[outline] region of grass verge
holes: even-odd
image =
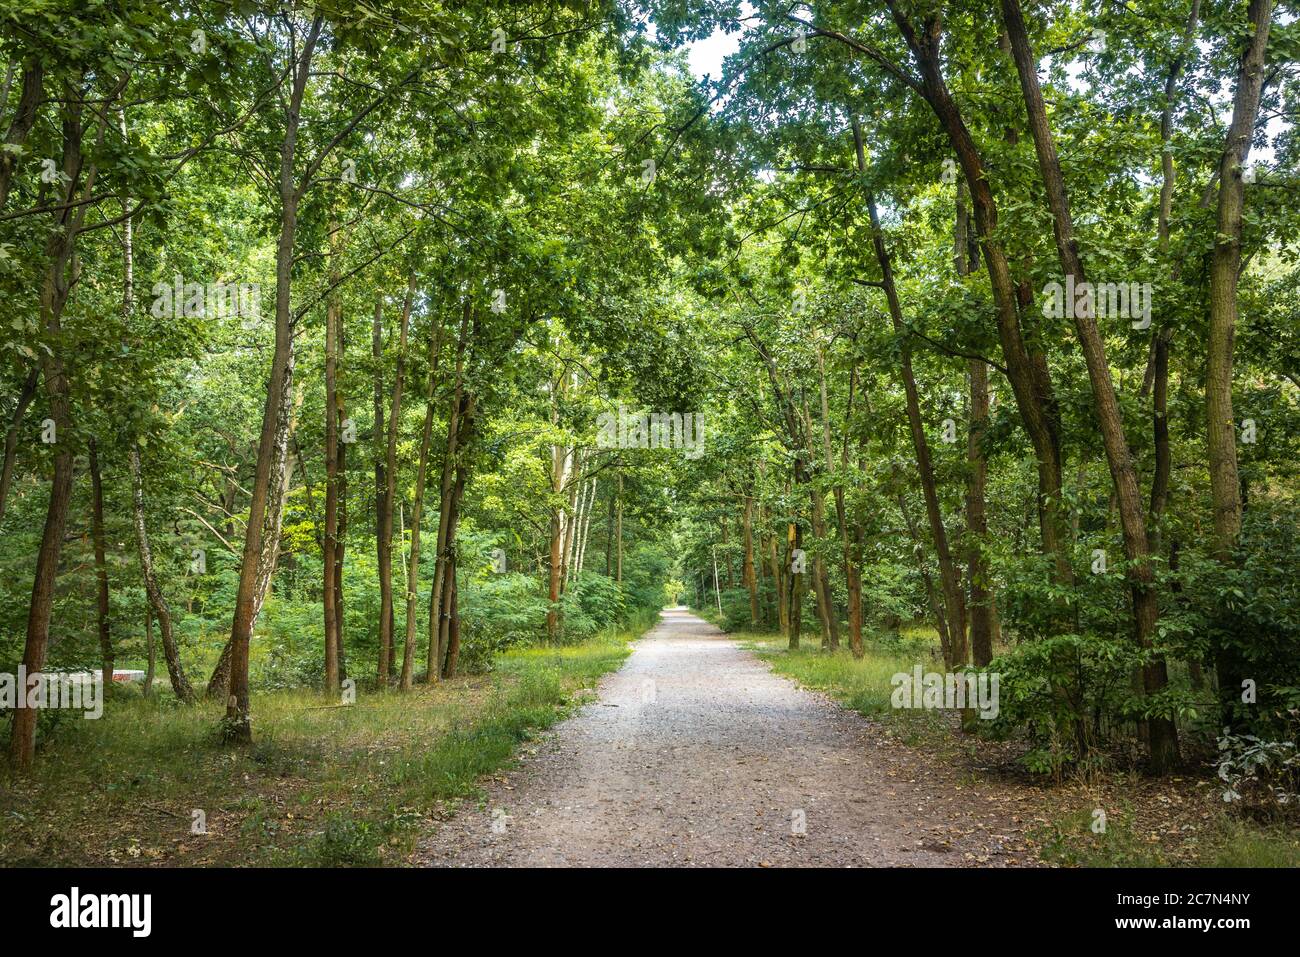
[[[222,708],[208,703],[184,708],[165,698],[126,697],[109,701],[100,720],[62,720],[44,736],[34,774],[18,780],[0,768],[0,860],[10,866],[270,866],[401,865],[411,854],[424,824],[452,813],[458,800],[474,795],[479,778],[510,763],[519,745],[568,714],[604,674],[617,668],[630,651],[628,644],[654,622],[651,617],[576,645],[515,649],[498,656],[491,674],[464,677],[409,693],[359,694],[355,704],[342,706],[306,690],[254,694],[255,743],[249,748],[227,749],[216,738]]]

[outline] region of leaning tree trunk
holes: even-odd
[[[180,701],[189,704],[195,700],[195,694],[184,672],[174,639],[172,620],[169,607],[158,584],[145,519],[145,509],[142,474],[138,444],[132,443],[129,454],[132,486],[134,524],[142,576],[145,588],[153,613],[159,624],[165,660],[173,690]]]
[[[911,361],[911,347],[893,277],[891,260],[885,245],[874,198],[868,195],[868,209],[872,231],[873,245],[882,274],[882,281],[894,331],[899,338],[900,364],[906,401],[907,413],[932,540],[939,566],[946,625],[949,636],[948,657],[944,664],[949,670],[966,664],[968,657],[966,643],[965,601],[958,569],[949,547],[947,534],[940,507],[930,453],[919,406],[919,396]]]
[[[1092,308],[1071,308],[1090,379],[1096,415],[1111,473],[1128,563],[1128,576],[1132,595],[1137,642],[1145,649],[1153,644],[1158,616],[1158,605],[1143,506],[1103,341]],[[1058,255],[1064,273],[1080,284],[1087,281],[1074,237],[1069,202],[1039,84],[1036,67],[1018,0],[1002,0],[1003,17],[1017,68],[1049,207],[1053,216]],[[1151,761],[1156,772],[1163,772],[1178,762],[1177,730],[1172,718],[1153,715],[1149,720]],[[1143,682],[1147,695],[1158,695],[1168,685],[1164,658],[1156,657],[1143,669]]]
[[[890,11],[915,60],[921,76],[921,94],[936,115],[953,148],[971,197],[975,223],[994,301],[1000,343],[1009,380],[1023,424],[1033,445],[1038,469],[1037,506],[1042,552],[1053,559],[1058,584],[1072,583],[1073,576],[1061,507],[1063,465],[1058,408],[1048,366],[1042,352],[1026,340],[1021,327],[1016,288],[997,228],[998,211],[983,158],[947,86],[942,71],[941,30],[937,21],[927,20],[924,31],[918,32],[901,6],[890,3]]]

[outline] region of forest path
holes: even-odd
[[[971,784],[969,777],[900,744],[872,722],[773,673],[759,658],[706,622],[682,610],[667,610],[620,668],[600,682],[599,698],[560,724],[523,755],[519,767],[490,781],[483,807],[468,806],[440,827],[416,854],[419,864],[442,866],[990,866],[1033,863],[1015,824],[1017,796],[1004,789]],[[794,833],[802,817],[804,834]]]

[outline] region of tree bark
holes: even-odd
[[[325,690],[335,694],[340,688],[338,617],[338,516],[339,428],[337,381],[339,350],[339,330],[342,308],[341,297],[336,287],[328,298],[326,309],[325,348],[325,450],[326,482],[324,528],[322,540],[323,572],[323,606],[325,649]],[[330,272],[331,284],[337,286],[339,279],[339,228],[336,223],[331,223],[329,234],[331,268]]]
[[[977,667],[986,667],[992,659],[992,596],[989,589],[989,570],[984,550],[987,533],[986,503],[987,465],[983,445],[989,417],[988,365],[977,359],[969,359],[967,365],[969,392],[969,417],[967,451],[966,519],[968,584],[969,592],[968,615],[972,662]],[[969,228],[969,214],[964,199],[964,183],[958,183],[954,237],[954,260],[957,274],[964,279],[978,262],[977,247],[973,246]]]
[[[193,703],[195,698],[194,692],[184,672],[175,642],[170,610],[157,581],[145,519],[145,510],[142,473],[138,445],[132,444],[129,454],[132,483],[134,522],[143,581],[152,610],[159,623],[165,661],[173,689],[178,699],[187,704]]]
[[[1216,221],[1216,237],[1210,263],[1210,305],[1206,376],[1207,445],[1216,554],[1222,562],[1231,562],[1241,528],[1242,510],[1236,448],[1236,428],[1232,399],[1233,343],[1238,312],[1237,291],[1242,262],[1241,241],[1245,197],[1243,167],[1248,155],[1258,113],[1274,0],[1250,0],[1247,16],[1254,29],[1239,66],[1230,128],[1218,165],[1219,188]]]
[[[429,357],[429,376],[426,394],[426,407],[421,440],[411,524],[411,541],[406,592],[406,605],[405,638],[400,686],[402,692],[413,689],[416,637],[416,605],[418,594],[421,523],[429,454],[433,428],[437,376],[443,328],[440,322],[432,333]]]
[[[110,624],[110,597],[106,564],[102,480],[97,451],[97,442],[92,438],[88,442],[89,464],[92,482],[92,530],[97,588],[97,627],[102,659],[102,678],[104,693],[113,685],[114,655]]]
[[[1137,642],[1148,649],[1154,640],[1158,608],[1145,521],[1136,475],[1103,343],[1092,308],[1071,308],[1089,374],[1097,418],[1110,468],[1128,564],[1128,577],[1132,593]],[[1037,64],[1031,50],[1018,0],[1002,0],[1003,16],[1020,80],[1041,174],[1053,220],[1058,255],[1064,273],[1080,284],[1086,281],[1083,265],[1075,242],[1068,199],[1037,76]],[[1149,718],[1151,758],[1154,770],[1162,773],[1178,763],[1177,731],[1172,719],[1166,717]],[[1158,694],[1168,684],[1164,659],[1155,657],[1144,669],[1143,682],[1148,695]]]
[[[229,743],[251,743],[251,718],[249,708],[249,647],[262,593],[258,580],[268,512],[278,512],[271,499],[281,499],[286,469],[288,428],[285,419],[292,382],[294,347],[294,320],[291,309],[292,275],[300,191],[295,182],[295,164],[301,109],[310,75],[310,66],[323,21],[317,15],[308,30],[300,53],[292,65],[293,84],[285,112],[285,133],[281,148],[279,187],[281,218],[276,264],[275,344],[265,403],[243,555],[231,631],[230,677],[223,735]],[[273,529],[276,540],[280,529]]]
[[[966,643],[965,600],[957,567],[949,547],[947,534],[941,512],[929,449],[919,406],[919,395],[912,367],[910,337],[905,327],[893,275],[891,259],[885,245],[878,214],[873,197],[868,194],[868,209],[872,231],[873,245],[882,274],[882,281],[894,331],[899,338],[900,366],[905,393],[908,418],[934,548],[939,565],[946,624],[949,636],[948,657],[944,664],[949,670],[966,664],[968,657]]]
[[[433,684],[441,679],[444,647],[444,615],[447,604],[447,571],[454,549],[454,532],[451,521],[452,513],[453,474],[461,428],[464,358],[471,313],[471,303],[467,298],[462,307],[462,316],[456,351],[456,363],[448,421],[448,426],[439,487],[439,524],[436,546],[434,579],[431,587],[426,681]]]
[[[758,590],[755,572],[753,532],[752,524],[754,503],[752,495],[745,494],[742,517],[743,553],[743,583],[749,590],[751,626],[757,628],[760,616]]]
[[[380,652],[377,681],[380,688],[386,688],[389,682],[394,645],[393,641],[394,609],[392,570],[393,513],[396,493],[396,452],[403,394],[408,333],[416,286],[416,276],[413,271],[409,276],[399,329],[399,339],[391,407],[387,429],[385,459],[385,487],[377,534],[379,539],[378,568],[381,601],[380,608]]]
[[[42,349],[40,361],[50,415],[55,425],[54,469],[45,522],[33,582],[22,664],[30,676],[43,671],[47,651],[55,585],[73,484],[74,454],[70,390],[61,349],[61,317],[76,279],[75,246],[85,208],[76,213],[67,208],[57,214],[45,250],[47,264],[39,302],[40,322],[50,348]],[[82,91],[69,82],[65,90],[62,167],[66,185],[62,200],[66,206],[77,193],[83,165]],[[28,771],[34,760],[38,708],[15,708],[11,726],[10,761],[18,773]],[[91,196],[95,176],[93,166],[86,180],[85,197]]]
[[[921,76],[920,93],[934,112],[955,151],[972,200],[974,219],[993,295],[1002,352],[1019,412],[1036,454],[1039,483],[1037,505],[1042,551],[1053,559],[1058,583],[1073,582],[1061,511],[1062,469],[1059,412],[1045,355],[1026,342],[1021,327],[1018,293],[997,230],[997,207],[981,154],[964,121],[943,78],[941,50],[942,26],[937,16],[926,17],[919,33],[896,0],[887,0],[890,11],[914,58]]]

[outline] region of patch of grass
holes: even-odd
[[[806,642],[797,650],[789,650],[784,639],[765,634],[741,633],[735,635],[779,673],[794,680],[803,686],[823,692],[840,703],[866,716],[888,721],[905,743],[913,746],[938,742],[948,725],[941,713],[916,709],[896,709],[891,706],[892,676],[900,672],[910,673],[919,661],[929,670],[929,651],[922,632],[885,644],[874,643],[865,646],[863,659],[854,659],[849,651],[842,649],[832,652],[822,650],[814,644]]]
[[[1217,840],[1213,843],[1206,863],[1211,866],[1237,868],[1249,867],[1300,868],[1300,833],[1295,828],[1278,825],[1262,826],[1231,820],[1226,822]]]
[[[234,749],[221,745],[216,734],[223,707],[206,702],[184,708],[165,695],[148,699],[127,693],[108,702],[102,719],[66,722],[41,742],[34,774],[19,779],[0,769],[0,860],[9,865],[90,866],[144,864],[349,866],[400,863],[413,847],[424,822],[450,812],[454,801],[473,795],[479,778],[510,763],[519,744],[561,719],[604,674],[618,667],[630,651],[628,644],[654,622],[651,616],[576,645],[514,649],[499,656],[491,675],[466,677],[409,692],[363,693],[348,707],[309,691],[277,691],[253,695],[254,746]],[[196,811],[201,811],[207,833],[191,834]]]
[[[1054,818],[1050,824],[1032,831],[1030,835],[1040,847],[1041,858],[1046,862],[1071,867],[1160,867],[1169,863],[1159,846],[1142,840],[1134,827],[1131,808],[1125,807],[1107,814],[1104,831],[1099,833],[1093,829],[1100,824],[1093,811],[1082,809]]]

